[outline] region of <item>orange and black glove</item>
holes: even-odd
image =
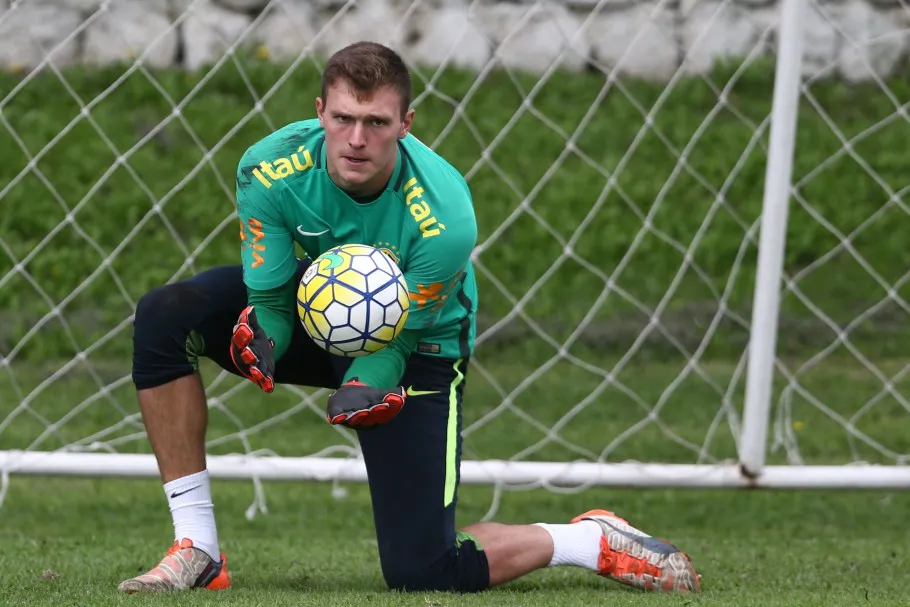
[[[327,420],[334,425],[342,425],[357,429],[365,428],[387,423],[398,415],[405,403],[406,395],[404,388],[398,387],[391,391],[367,386],[356,378],[352,378],[329,396],[327,408]]]
[[[233,329],[230,348],[231,357],[237,369],[243,376],[257,384],[264,392],[271,393],[274,389],[274,382],[275,364],[273,354],[274,342],[265,333],[258,323],[253,306],[247,306],[240,315]]]

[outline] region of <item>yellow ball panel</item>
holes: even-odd
[[[310,336],[315,339],[319,339],[322,338],[313,322],[312,315],[308,313],[304,314],[301,314],[304,326]]]
[[[406,288],[404,288],[399,282],[399,286],[397,290],[397,296],[398,302],[401,307],[401,309],[407,311],[409,308],[410,302],[409,295]]]
[[[404,327],[406,323],[410,311],[406,309],[396,324],[395,329],[396,336]]]
[[[305,316],[304,320],[305,326],[309,329],[311,325],[315,329],[323,336],[328,336],[331,330],[331,326],[326,317],[322,312],[315,311],[311,311]]]
[[[308,293],[315,293],[317,294],[309,299],[309,307],[314,310],[319,311],[325,311],[332,301],[332,287],[327,287],[316,293],[315,290],[308,289]]]
[[[362,296],[356,292],[340,284],[333,284],[334,296],[334,300],[349,307],[353,306],[362,300]]]
[[[305,302],[309,300],[320,288],[327,283],[327,277],[317,273],[305,284],[302,282],[298,288],[298,298]]]
[[[396,328],[389,325],[384,325],[372,333],[371,337],[377,340],[383,341],[387,342],[392,340],[396,335]]]
[[[369,339],[364,342],[363,351],[369,354],[374,353],[384,348],[387,344]]]
[[[352,269],[336,276],[337,281],[365,293],[367,292],[367,286],[366,277],[362,274]]]
[[[353,256],[358,255],[370,255],[375,249],[372,247],[363,245],[355,244],[346,244],[339,247],[343,252]]]

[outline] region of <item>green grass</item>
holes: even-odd
[[[483,606],[642,605],[819,606],[868,604],[905,605],[906,591],[902,573],[910,564],[910,551],[903,539],[910,510],[910,494],[620,490],[590,489],[579,495],[557,495],[540,490],[505,494],[496,519],[503,522],[563,521],[589,507],[613,507],[647,530],[671,539],[689,552],[703,577],[703,593],[697,597],[666,597],[638,594],[578,569],[545,570],[475,597],[440,592],[402,595],[386,590],[381,579],[366,487],[353,485],[344,499],[334,500],[327,485],[303,483],[266,484],[269,512],[248,522],[243,513],[254,497],[250,483],[216,481],[213,487],[222,549],[228,553],[235,586],[228,593],[186,595],[179,597],[121,597],[116,592],[116,584],[156,563],[171,537],[169,517],[159,483],[152,481],[92,480],[14,478],[0,516],[0,572],[0,603],[19,606],[110,605],[409,605],[425,607]],[[460,525],[483,516],[491,499],[489,488],[469,487],[460,491]]]
[[[903,604],[906,588],[899,573],[910,565],[910,553],[903,539],[910,510],[910,494],[875,492],[792,492],[717,490],[641,490],[590,488],[581,491],[505,490],[494,520],[505,522],[563,521],[590,507],[610,507],[653,533],[672,539],[690,553],[704,577],[704,594],[695,598],[644,596],[575,569],[545,570],[478,596],[421,593],[401,596],[383,588],[366,487],[352,483],[343,499],[333,498],[330,484],[266,483],[268,513],[248,522],[243,515],[255,498],[250,482],[217,481],[214,486],[221,541],[230,558],[236,586],[226,595],[192,594],[179,604],[296,605],[419,605],[423,607],[453,607],[457,605],[800,605]],[[610,386],[574,417],[570,409],[595,389],[600,379],[575,365],[559,363],[515,396],[514,405],[476,428],[472,425],[502,402],[499,392],[477,370],[470,372],[466,398],[466,458],[507,458],[535,444],[539,447],[523,459],[589,459],[694,462],[703,443],[711,461],[735,457],[735,446],[722,407],[721,395],[730,389],[732,411],[741,411],[742,387],[732,382],[734,364],[705,362],[698,374],[667,390],[683,369],[683,363],[654,361],[627,367],[615,377],[639,402]],[[115,584],[154,564],[170,539],[170,518],[157,480],[30,478],[14,476],[0,514],[0,605],[173,604],[173,597],[118,597]],[[131,386],[113,387],[103,399],[85,401],[100,388],[81,368],[57,379],[40,391],[33,390],[49,373],[18,365],[0,385],[0,419],[6,419],[24,393],[29,404],[0,436],[1,447],[51,449],[80,440],[136,414]],[[231,378],[209,391],[218,401],[212,410],[209,436],[212,454],[269,448],[285,455],[302,455],[351,441],[321,421],[321,397],[272,427],[251,431],[257,424],[296,407],[305,393],[283,389],[268,397]],[[802,398],[794,398],[789,420],[801,454],[807,463],[848,463],[857,459],[893,464],[893,460],[860,443],[852,453],[844,427]],[[835,413],[848,418],[883,388],[876,378],[851,361],[833,359],[799,378],[802,385]],[[858,430],[898,453],[910,453],[910,416],[893,400],[885,399],[854,422]],[[502,390],[511,391],[544,360],[479,359]],[[492,488],[471,486],[460,491],[459,524],[467,524],[485,516],[494,500]],[[135,419],[104,439],[121,452],[149,452],[141,436],[118,442],[140,430]],[[92,367],[104,384],[127,372],[122,364]],[[556,441],[527,421],[518,411],[551,429],[562,421]],[[647,412],[668,392],[657,416],[663,427],[647,422]],[[905,367],[905,361],[878,362],[890,376]],[[58,429],[34,444],[48,424],[62,421]],[[637,427],[628,439],[603,449],[625,431]],[[787,463],[783,451],[772,452],[770,463]],[[713,439],[707,438],[712,421],[720,421]]]

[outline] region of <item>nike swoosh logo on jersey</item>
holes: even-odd
[[[328,232],[329,230],[327,229],[320,232],[311,232],[303,230],[303,226],[297,226],[297,230],[301,235],[306,236],[312,237],[319,236]]]
[[[413,397],[422,395],[437,394],[440,392],[438,391],[427,391],[415,390],[412,384],[412,386],[407,387],[406,394],[409,396]]]

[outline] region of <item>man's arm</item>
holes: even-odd
[[[294,273],[297,269],[297,259],[294,255],[294,240],[281,218],[281,211],[271,198],[269,191],[260,187],[258,182],[245,178],[240,174],[237,180],[237,214],[240,218],[240,255],[243,262],[243,280],[247,287],[247,303],[255,308],[256,314],[263,331],[275,342],[274,355],[275,360],[281,358],[287,348],[294,330]]]
[[[386,388],[397,386],[404,373],[407,360],[419,341],[421,332],[405,328],[384,348],[368,356],[360,358],[354,360],[344,378],[344,383],[355,377],[366,385],[379,388]]]
[[[266,335],[273,340],[273,356],[275,361],[279,360],[287,350],[292,337],[296,314],[294,302],[297,283],[291,278],[285,284],[273,289],[263,290],[247,288],[248,298],[248,305],[255,309],[259,323]]]
[[[273,377],[275,362],[287,349],[293,332],[294,314],[293,298],[296,261],[292,236],[283,224],[280,210],[266,191],[257,191],[257,185],[244,173],[245,157],[238,173],[236,198],[240,227],[241,253],[244,280],[248,291],[248,304],[239,317],[232,336],[231,355],[239,371],[266,391],[271,392],[274,387]]]

